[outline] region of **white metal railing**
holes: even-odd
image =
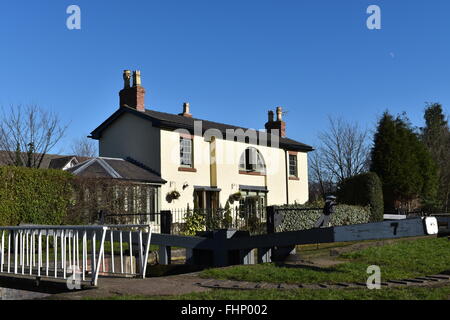
[[[0,227],[1,246],[0,250],[0,273],[22,275],[37,277],[67,279],[71,276],[78,275],[80,282],[89,277],[92,285],[96,286],[99,274],[106,275],[128,275],[145,277],[152,231],[150,225],[117,225],[95,226],[51,226],[25,225],[14,227]],[[128,245],[128,255],[124,249]]]

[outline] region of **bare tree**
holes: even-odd
[[[368,135],[366,130],[361,130],[357,123],[349,123],[340,118],[336,119],[329,117],[329,127],[327,131],[323,131],[319,133],[319,139],[321,144],[310,158],[310,170],[311,181],[319,184],[323,197],[327,193],[331,193],[335,186],[347,178],[367,171],[369,162],[370,149],[368,145]]]
[[[72,149],[72,153],[76,156],[87,157],[95,157],[98,155],[97,146],[95,142],[91,139],[90,139],[85,136],[82,137],[77,139],[73,141],[71,149]]]
[[[322,155],[318,149],[310,156],[309,163],[309,182],[310,180],[309,193],[310,193],[309,198],[312,201],[316,201],[320,198],[324,199],[326,195],[334,191],[334,186],[332,177],[328,171],[324,170]]]
[[[25,107],[19,105],[17,106],[11,106],[8,111],[2,108],[2,119],[0,119],[0,149],[7,151],[7,158],[8,164],[12,165],[39,168],[46,154],[50,152],[63,137],[68,126],[62,125],[58,116],[35,105],[29,105]]]

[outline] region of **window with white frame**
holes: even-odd
[[[193,166],[193,140],[192,138],[180,137],[180,166],[183,167],[192,168]]]
[[[289,154],[289,176],[292,177],[298,177],[298,173],[297,156],[296,154]]]

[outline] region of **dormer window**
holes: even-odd
[[[265,174],[265,163],[261,154],[256,148],[250,147],[245,150],[242,154],[240,158],[239,169],[240,173],[248,173]]]

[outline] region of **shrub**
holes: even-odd
[[[280,225],[276,226],[276,232],[281,232],[312,229],[322,213],[322,209],[319,209],[310,205],[303,205],[301,206],[283,206],[283,210],[279,210],[282,216]],[[345,205],[337,205],[335,214],[332,215],[331,221],[331,225],[336,226],[355,224],[368,223],[370,219],[370,211],[368,207],[353,206]]]
[[[185,215],[185,222],[183,226],[183,229],[182,234],[188,236],[195,236],[197,232],[204,231],[205,227],[205,214],[200,210],[195,209],[193,210],[188,208]]]
[[[29,168],[4,166],[0,168],[0,225],[17,225],[21,223],[40,224],[48,224],[57,225],[62,224],[70,204],[73,190],[71,185],[72,177],[69,173],[59,170],[33,169]]]
[[[102,210],[111,213],[138,213],[146,206],[147,200],[146,186],[139,186],[131,182],[114,179],[91,179],[76,177],[69,173],[61,170],[43,169],[37,169],[22,167],[5,166],[0,168],[0,225],[14,226],[21,223],[59,225],[69,225],[88,224],[96,222],[98,210]],[[124,219],[116,219],[109,223],[128,223],[125,215]]]
[[[371,211],[370,222],[374,222],[383,221],[384,207],[382,185],[381,181],[376,173],[371,172],[354,176],[343,181],[339,186],[337,194],[339,203],[351,205],[369,206]]]

